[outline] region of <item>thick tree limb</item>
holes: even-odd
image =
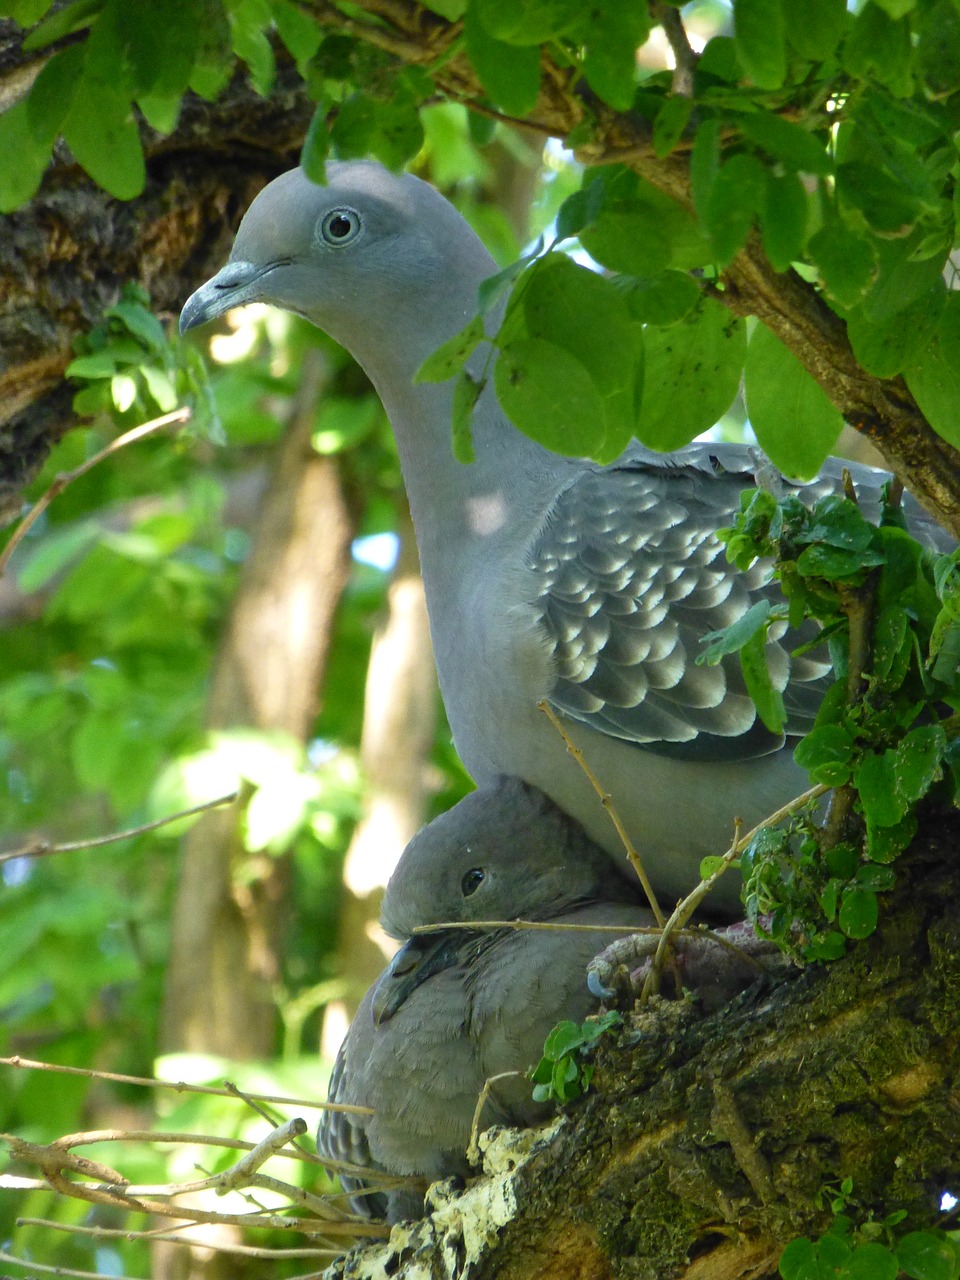
[[[472,1280],[542,1280],[624,1277],[730,1280],[773,1275],[784,1243],[800,1234],[820,1235],[830,1216],[814,1202],[825,1182],[854,1177],[850,1214],[858,1221],[903,1207],[913,1227],[935,1222],[940,1193],[960,1178],[960,1052],[956,1032],[960,999],[960,872],[947,866],[960,831],[956,816],[914,848],[913,861],[876,936],[824,971],[798,974],[772,991],[748,994],[710,1019],[671,1004],[633,1018],[619,1047],[603,1049],[590,1095],[553,1130],[486,1139],[488,1176],[471,1185],[461,1199],[434,1191],[438,1210],[421,1224],[396,1228],[389,1244],[357,1250],[330,1270],[331,1280],[358,1280],[376,1275],[451,1277],[469,1272]]]

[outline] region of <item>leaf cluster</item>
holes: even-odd
[[[583,1060],[585,1053],[593,1047],[601,1036],[609,1033],[622,1024],[622,1016],[614,1011],[608,1011],[596,1016],[587,1018],[581,1025],[567,1020],[560,1023],[547,1035],[542,1059],[530,1073],[530,1079],[534,1082],[533,1097],[535,1101],[565,1103],[572,1101],[588,1091],[594,1070],[594,1064]]]
[[[916,806],[939,786],[951,792],[956,783],[952,720],[943,716],[960,708],[960,668],[957,661],[957,550],[938,556],[907,533],[901,511],[886,488],[880,524],[870,523],[853,498],[831,493],[808,506],[793,494],[779,499],[765,488],[744,492],[736,525],[721,532],[730,561],[745,569],[759,557],[769,557],[786,601],[782,606],[762,601],[730,628],[713,636],[702,660],[717,660],[723,653],[739,651],[746,681],[765,723],[774,732],[789,731],[789,716],[764,662],[767,636],[782,633],[785,624],[801,635],[815,622],[811,638],[794,653],[827,644],[834,673],[811,730],[795,749],[795,761],[809,772],[812,782],[833,788],[848,801],[856,824],[818,836],[809,826],[794,857],[786,858],[786,834],[767,830],[760,832],[741,860],[748,912],[754,920],[772,911],[771,934],[786,943],[800,930],[806,959],[834,958],[843,952],[846,938],[864,938],[877,927],[877,894],[893,887],[892,863],[916,832]]]
[[[777,1268],[783,1280],[896,1280],[903,1275],[914,1280],[957,1280],[960,1275],[960,1252],[955,1233],[935,1229],[898,1233],[894,1230],[907,1217],[904,1211],[895,1211],[880,1221],[871,1220],[857,1226],[850,1215],[842,1211],[854,1182],[846,1177],[835,1200],[834,1218],[828,1230],[817,1240],[802,1238],[791,1241],[784,1250]]]

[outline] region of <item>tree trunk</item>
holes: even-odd
[[[399,524],[399,554],[387,598],[386,614],[374,638],[366,682],[361,757],[366,783],[364,815],[355,832],[344,867],[344,893],[339,930],[339,970],[350,984],[344,997],[328,1005],[324,1017],[322,1056],[332,1061],[366,988],[373,982],[396,947],[377,924],[384,888],[406,843],[422,825],[426,815],[428,758],[436,731],[437,687],[422,579],[409,511],[404,507]]]
[[[899,883],[876,934],[833,965],[794,974],[774,989],[749,992],[715,1015],[701,1019],[690,1005],[658,1003],[628,1018],[615,1043],[602,1048],[590,1091],[555,1127],[520,1135],[502,1131],[483,1142],[487,1174],[458,1198],[449,1190],[435,1195],[440,1208],[431,1218],[395,1229],[389,1243],[357,1250],[330,1269],[326,1280],[364,1280],[376,1277],[489,1280],[593,1280],[624,1276],[642,1280],[753,1280],[774,1276],[783,1246],[796,1236],[821,1234],[832,1216],[817,1193],[849,1175],[855,1182],[847,1210],[857,1225],[902,1207],[909,1215],[900,1231],[932,1224],[943,1190],[956,1190],[960,1171],[960,1113],[956,1095],[960,1063],[960,873],[954,853],[960,834],[960,818],[932,821],[899,866]]]
[[[305,743],[314,719],[329,643],[333,615],[348,574],[353,522],[341,490],[336,460],[316,455],[310,444],[315,406],[322,378],[322,353],[313,349],[305,356],[300,386],[272,479],[265,496],[256,536],[215,663],[206,716],[208,729],[242,726],[283,731]],[[252,858],[241,848],[236,807],[207,814],[186,835],[175,913],[162,1036],[164,1049],[219,1053],[234,1058],[265,1056],[273,1050],[275,1018],[271,989],[279,978],[278,925],[288,877],[285,860],[263,855]],[[245,876],[235,875],[242,862]]]

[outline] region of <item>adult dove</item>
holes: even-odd
[[[503,774],[516,775],[548,794],[625,868],[621,845],[590,784],[537,704],[545,698],[612,797],[658,891],[672,901],[696,884],[701,857],[727,849],[738,816],[746,830],[808,785],[792,758],[791,739],[811,727],[829,671],[825,650],[790,658],[797,637],[773,629],[766,653],[774,684],[785,694],[787,737],[766,730],[744,685],[736,653],[714,666],[695,665],[701,637],[736,620],[763,594],[779,595],[763,562],[744,574],[730,567],[714,531],[732,522],[742,490],[756,483],[757,451],[729,444],[701,444],[661,455],[635,443],[610,466],[554,454],[519,432],[503,414],[489,380],[472,415],[475,462],[463,465],[451,453],[452,384],[413,383],[421,362],[475,314],[478,286],[497,266],[466,222],[438,192],[415,177],[362,161],[329,164],[327,186],[314,185],[299,168],[277,178],[258,195],[242,221],[227,265],[188,299],[181,317],[182,332],[249,301],[270,303],[304,316],[344,346],[363,366],[382,399],[395,433],[418,543],[440,684],[456,748],[479,787]],[[841,463],[830,459],[819,481],[796,488],[810,500],[841,488]],[[734,907],[738,885],[730,874],[715,893],[720,911]],[[882,474],[850,464],[859,485],[877,491]],[[468,366],[478,378],[489,353],[480,348]]]

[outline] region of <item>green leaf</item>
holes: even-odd
[[[716,423],[729,408],[738,391],[746,346],[745,326],[712,299],[708,299],[688,318],[666,329],[649,328],[645,331],[646,369],[637,436],[651,447],[666,451],[679,448]]]
[[[898,1268],[896,1257],[883,1245],[871,1242],[859,1245],[846,1263],[845,1280],[896,1280]],[[862,934],[847,936],[867,936]]]
[[[468,55],[484,89],[494,103],[510,115],[522,117],[532,110],[536,103],[540,84],[540,53],[537,47],[519,47],[502,42],[490,34],[478,18],[476,6],[472,5],[466,14],[464,32]]]
[[[720,167],[720,122],[716,119],[708,119],[698,128],[691,156],[691,193],[695,209],[701,219],[706,220],[713,186]]]
[[[853,22],[842,50],[842,61],[847,71],[857,79],[869,81],[873,77],[899,96],[906,97],[914,90],[910,66],[912,51],[910,27],[906,20],[892,21],[879,5],[868,0]]]
[[[608,280],[561,254],[552,254],[536,262],[524,278],[519,288],[525,323],[531,336],[546,339],[566,349],[586,366],[602,395],[619,390],[632,383],[630,359],[631,321],[625,300],[619,290]]]
[[[786,74],[786,29],[780,0],[734,0],[734,26],[736,51],[745,74],[759,89],[777,89],[782,85]]]
[[[939,724],[921,726],[906,734],[897,748],[895,769],[898,791],[909,804],[914,804],[925,795],[939,774],[942,759],[947,745],[945,732]]]
[[[923,297],[892,317],[878,321],[870,320],[859,307],[847,317],[847,332],[857,360],[868,372],[882,378],[891,378],[925,357],[927,349],[936,342],[938,323],[946,296],[946,289],[942,279],[938,279],[931,290]]]
[[[897,1242],[896,1251],[900,1268],[913,1280],[956,1280],[960,1253],[956,1245],[945,1233],[936,1231],[918,1231],[908,1233]]]
[[[533,439],[559,453],[575,456],[587,455],[604,439],[604,403],[587,369],[560,346],[539,338],[520,338],[501,351],[495,367],[494,380],[500,405],[515,426]]]
[[[792,47],[801,57],[814,61],[822,61],[832,56],[844,32],[847,18],[846,0],[804,0],[803,5],[789,2],[783,6],[787,40]]]
[[[272,47],[266,33],[271,20],[270,11],[265,0],[233,0],[226,10],[231,32],[231,43],[235,52],[247,66],[254,89],[262,96],[268,96],[275,80],[276,66]]]
[[[578,22],[582,14],[582,0],[511,0],[511,4],[503,4],[501,0],[471,0],[470,13],[475,13],[481,25],[497,40],[516,45],[539,45],[563,33]]]
[[[860,302],[873,284],[877,276],[877,262],[876,253],[872,243],[849,229],[840,219],[832,218],[809,241],[809,252],[827,292],[843,307],[852,308]]]
[[[904,376],[908,386],[924,415],[938,434],[956,447],[960,447],[960,294],[951,292],[946,297],[934,341],[927,350],[919,353],[915,362],[904,368]]]
[[[300,69],[312,58],[317,51],[323,38],[323,33],[316,19],[304,12],[291,0],[269,0],[271,13],[281,39]],[[457,19],[462,15],[458,12]]]
[[[28,99],[20,101],[0,115],[0,213],[9,213],[32,198],[39,187],[50,157],[52,146],[38,143],[31,128],[28,112]]]
[[[129,99],[113,84],[101,78],[103,71],[99,63],[93,65],[88,57],[88,61],[64,125],[64,136],[76,159],[94,181],[117,199],[130,200],[142,193],[146,179],[145,163],[138,129]]]
[[[905,806],[898,792],[896,774],[897,752],[890,750],[882,753],[871,753],[865,756],[855,771],[854,782],[859,795],[868,824],[879,827],[895,826],[904,816]]]
[[[735,156],[721,166],[715,177],[707,203],[705,219],[717,261],[721,264],[727,264],[744,245],[755,218],[767,205],[767,175],[764,167],[755,156],[743,154]]]
[[[809,1239],[799,1238],[791,1241],[785,1247],[781,1256],[778,1269],[782,1280],[824,1280],[815,1246]]]
[[[651,275],[666,267],[686,269],[703,265],[710,260],[710,251],[694,218],[675,201],[632,172],[621,167],[607,165],[590,170],[585,178],[584,197],[593,215],[591,223],[580,232],[581,243],[598,262],[612,270],[642,276]]]
[[[687,316],[699,302],[702,295],[699,285],[691,276],[683,272],[668,268],[650,277],[626,277],[617,282],[621,285],[623,295],[633,319],[641,323],[662,326],[672,325]]]
[[[611,270],[642,276],[652,275],[668,265],[672,258],[669,232],[660,212],[651,205],[640,203],[629,209],[606,209],[592,226],[585,228],[580,234],[580,240],[586,250],[597,262]]]
[[[637,72],[636,49],[645,43],[650,31],[650,19],[647,6],[618,0],[591,0],[585,11],[581,5],[577,34],[586,44],[583,67],[588,84],[601,99],[616,110],[630,110],[635,95]]]
[[[148,349],[155,352],[164,350],[168,344],[162,325],[155,315],[138,303],[124,299],[103,311],[105,316],[115,318]]]
[[[105,0],[75,0],[52,15],[36,29],[28,34],[23,43],[24,52],[33,52],[46,46],[91,24],[104,6]]]
[[[756,143],[773,158],[782,161],[792,169],[813,174],[826,175],[832,171],[832,161],[826,150],[826,140],[818,137],[802,126],[773,113],[760,111],[737,117],[737,124],[743,134]]]
[[[810,201],[802,182],[796,173],[788,172],[780,175],[767,171],[765,197],[760,213],[761,234],[765,252],[775,271],[782,272],[788,270],[791,264],[802,257],[806,243]]]
[[[856,887],[843,891],[838,917],[838,922],[843,932],[850,938],[859,939],[865,938],[875,931],[878,917],[878,906],[876,894],[870,890],[862,887]]]
[[[813,783],[834,786],[842,785],[849,780],[854,749],[854,740],[846,729],[839,725],[826,724],[815,728],[799,742],[794,752],[794,759],[799,766],[807,770]]]
[[[543,1056],[548,1059],[555,1062],[564,1056],[573,1053],[583,1045],[583,1035],[580,1025],[571,1021],[563,1021],[551,1030],[544,1043]]]
[[[697,665],[717,665],[724,657],[741,649],[743,645],[758,635],[765,639],[772,606],[770,600],[762,599],[755,603],[731,624],[719,630],[708,633],[701,638],[701,650],[696,656]]]
[[[880,827],[867,823],[867,855],[874,862],[884,864],[892,862],[910,843],[916,834],[917,826],[916,814],[908,813],[900,822],[887,826]]]
[[[745,393],[749,417],[760,444],[778,469],[787,475],[807,479],[815,475],[834,445],[842,427],[842,417],[823,391],[795,357],[765,325],[758,322],[750,339],[744,370]]]
[[[414,383],[445,381],[459,372],[479,343],[485,339],[485,333],[482,317],[478,315],[472,318],[463,329],[445,342],[424,361],[414,376]]]
[[[858,210],[870,226],[881,234],[905,234],[923,211],[922,202],[904,186],[903,181],[874,163],[851,161],[838,165],[836,173],[836,192],[841,206]]]
[[[670,154],[681,138],[689,122],[693,107],[693,99],[684,96],[672,95],[665,99],[654,121],[653,138],[654,153],[661,158]]]
[[[20,589],[25,593],[35,592],[45,585],[56,575],[76,561],[99,537],[98,526],[92,522],[86,522],[59,530],[54,530],[47,534],[18,571],[17,578]]]
[[[139,371],[151,396],[162,413],[170,412],[177,407],[179,397],[175,386],[166,373],[149,365],[142,365]]]
[[[766,659],[766,635],[759,631],[740,648],[740,664],[747,690],[755,704],[759,716],[764,725],[770,732],[779,734],[783,732],[786,716],[782,694],[773,685]]]
[[[863,303],[863,314],[873,322],[882,322],[902,312],[937,285],[940,279],[945,256],[919,261],[913,255],[920,242],[922,233],[920,229],[907,238],[885,239],[877,238],[873,242],[878,262],[878,273],[876,281]]]
[[[960,12],[952,0],[935,0],[923,5],[918,11],[914,27],[917,39],[916,52],[919,74],[927,94],[933,98],[947,98],[955,92],[960,76]]]
[[[478,400],[484,384],[474,380],[465,369],[459,376],[454,386],[452,421],[452,450],[455,458],[462,463],[469,464],[475,460],[475,452],[473,444],[471,427],[473,410]]]
[[[389,168],[397,170],[423,145],[423,124],[411,97],[397,94],[389,101],[373,98],[364,92],[356,92],[341,104],[331,129],[331,136],[340,156],[347,158],[373,154]]]
[[[316,184],[323,186],[326,182],[326,161],[330,148],[330,135],[327,123],[327,112],[325,104],[320,103],[314,112],[307,130],[300,156],[300,163],[307,177]]]
[[[83,64],[84,49],[82,45],[74,45],[60,51],[53,55],[41,71],[33,85],[27,100],[27,110],[30,126],[39,148],[49,151],[61,129],[72,100]]]

